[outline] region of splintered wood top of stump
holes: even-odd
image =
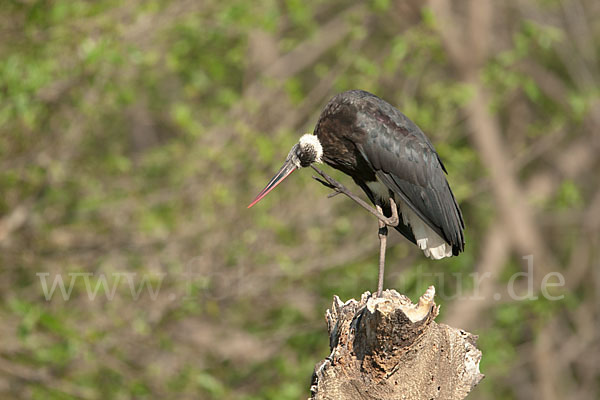
[[[365,292],[359,302],[353,299],[343,302],[335,295],[331,308],[325,312],[330,339],[331,355],[316,365],[311,390],[311,399],[453,399],[463,399],[483,377],[479,370],[481,353],[476,347],[477,337],[467,332],[434,322],[440,308],[434,303],[435,288],[431,285],[415,305],[410,299],[394,290],[385,290],[380,298]]]

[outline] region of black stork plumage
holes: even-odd
[[[378,295],[382,292],[387,229],[387,225],[393,226],[410,241],[415,244],[430,258],[437,259],[457,255],[464,250],[464,223],[460,209],[445,176],[446,170],[432,144],[419,127],[393,106],[373,94],[360,90],[351,90],[339,94],[332,98],[323,110],[313,133],[302,136],[297,144],[293,146],[280,170],[247,208],[257,203],[296,169],[323,162],[349,175],[376,207],[380,218],[379,236],[381,240]]]

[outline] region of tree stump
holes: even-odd
[[[393,290],[385,290],[380,298],[374,297],[368,292],[362,294],[360,302],[352,299],[344,303],[335,295],[331,308],[326,313],[330,341],[331,355],[316,365],[311,384],[311,399],[403,399],[407,400],[436,399],[450,400],[463,399],[484,376],[478,371],[482,353],[476,347],[477,336],[443,324],[437,324],[434,320],[440,308],[434,302],[435,287],[431,286],[420,298],[417,304],[413,304],[407,297]]]

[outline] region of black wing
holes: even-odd
[[[378,179],[395,193],[430,227],[452,246],[454,256],[464,249],[464,224],[461,212],[444,174],[445,169],[433,146],[420,129],[399,111],[379,98],[372,96],[359,106],[354,128],[365,132],[365,140],[356,146],[361,154],[375,171]]]

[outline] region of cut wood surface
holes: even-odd
[[[359,302],[353,299],[343,302],[335,295],[331,308],[326,313],[330,342],[331,354],[316,365],[311,384],[311,399],[441,399],[448,400],[463,399],[484,378],[478,369],[482,354],[476,347],[477,337],[465,331],[435,322],[439,309],[434,300],[435,289],[432,285],[420,298],[417,304],[413,304],[410,299],[394,290],[385,290],[379,299],[367,292],[362,295]]]

